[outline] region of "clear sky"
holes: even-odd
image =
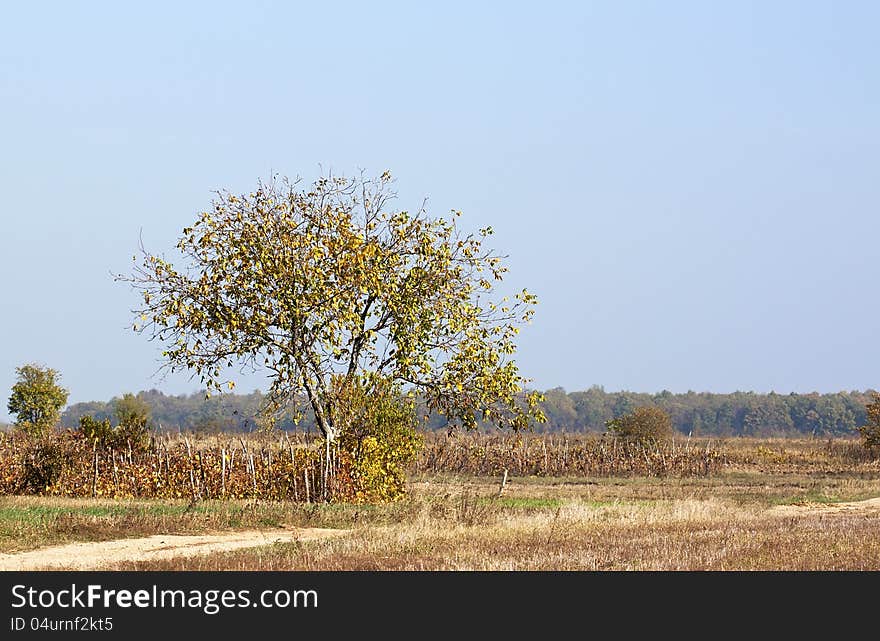
[[[880,184],[880,2],[724,2],[345,3],[7,2],[0,23],[0,390],[10,390],[16,366],[35,361],[58,369],[74,403],[155,387],[175,395],[199,388],[188,376],[154,379],[160,348],[127,328],[137,296],[110,273],[128,271],[140,237],[151,252],[171,251],[181,229],[210,204],[213,189],[249,190],[272,172],[314,179],[323,167],[340,173],[393,171],[403,208],[415,208],[425,196],[437,215],[461,208],[465,227],[494,226],[493,247],[509,255],[509,286],[527,287],[540,297],[534,323],[522,331],[517,361],[537,387],[647,391],[835,391],[878,387]],[[266,387],[264,377],[239,379],[239,391]]]

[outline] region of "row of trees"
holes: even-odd
[[[176,431],[202,433],[239,432],[253,432],[265,424],[259,412],[266,402],[266,396],[258,390],[248,394],[229,393],[221,395],[214,395],[207,399],[204,391],[186,395],[168,395],[154,389],[132,395],[146,407],[154,429],[161,431]],[[107,401],[94,401],[71,404],[61,415],[60,422],[62,426],[76,428],[84,416],[90,416],[98,420],[109,420],[113,425],[117,423],[116,408],[120,398],[115,397]],[[275,422],[279,428],[288,430],[293,428],[293,416],[289,413],[283,415]]]
[[[597,386],[588,390],[568,393],[560,387],[545,391],[540,406],[548,421],[536,428],[541,431],[604,432],[609,422],[631,413],[638,407],[653,407],[663,410],[670,418],[673,429],[678,433],[699,436],[791,436],[800,435],[833,436],[857,435],[860,427],[868,423],[868,407],[872,400],[872,391],[854,391],[829,394],[760,394],[749,392],[725,394],[687,392],[683,394],[662,393],[607,392]],[[203,432],[250,432],[262,426],[259,411],[266,397],[258,390],[248,394],[226,393],[206,400],[203,392],[186,395],[167,395],[154,389],[136,395],[148,408],[155,425],[163,430]],[[61,416],[61,424],[75,428],[84,414],[113,421],[118,398],[105,402],[76,403],[67,408]],[[316,430],[313,416],[307,411],[295,425],[292,411],[278,419],[277,426],[282,429]],[[421,403],[417,403],[417,410],[427,413],[429,419],[421,424],[428,430],[445,429],[446,422],[443,416],[431,412]]]
[[[631,413],[638,407],[655,407],[664,411],[670,418],[673,429],[682,434],[726,436],[854,435],[871,420],[872,391],[855,391],[830,394],[759,394],[743,391],[730,394],[696,393],[673,394],[667,391],[654,394],[627,392],[607,392],[595,386],[585,391],[567,392],[560,387],[545,391],[540,406],[548,421],[537,428],[544,431],[604,432],[609,422]],[[259,390],[246,394],[227,393],[206,399],[204,391],[187,395],[167,395],[155,389],[101,401],[75,403],[62,412],[69,394],[59,383],[58,371],[30,363],[17,369],[18,378],[8,402],[8,410],[16,416],[16,423],[27,431],[40,431],[59,424],[69,428],[79,428],[84,417],[114,426],[148,422],[151,428],[165,431],[216,432],[251,432],[265,425],[261,412],[267,399]],[[314,415],[310,412],[297,416],[292,409],[277,415],[276,426],[284,430],[316,430]],[[443,429],[447,424],[445,418],[417,401],[417,410],[429,417],[422,424],[428,429]]]
[[[866,448],[880,450],[880,394],[873,392],[843,392],[835,394],[758,394],[747,392],[728,394],[693,393],[675,394],[665,391],[657,394],[609,393],[595,386],[586,391],[569,393],[558,387],[544,392],[541,408],[549,420],[540,429],[549,430],[608,432],[634,440],[665,439],[676,432],[700,435],[721,435],[780,436],[806,433],[823,436],[861,434]],[[166,395],[156,389],[136,394],[127,393],[110,401],[77,403],[60,412],[69,394],[60,384],[58,371],[32,364],[17,368],[18,377],[6,407],[16,416],[16,425],[25,432],[40,435],[60,426],[76,429],[104,446],[145,444],[150,431],[234,432],[251,431],[265,426],[262,410],[266,399],[258,389],[250,394],[228,394],[206,398],[204,392],[178,396]],[[402,400],[393,387],[387,387],[382,395],[373,395],[361,388],[342,405],[350,412],[357,408],[361,415],[350,418],[349,436],[363,431],[368,423],[383,423],[385,417],[394,415],[392,406],[411,408],[392,423],[407,424],[418,415],[426,417],[422,424],[429,430],[445,425],[443,417],[420,402]],[[271,424],[282,429],[318,430],[314,415],[297,414],[290,410]],[[381,400],[386,406],[380,415],[366,411]]]
[[[873,390],[832,393],[787,394],[740,392],[726,394],[689,392],[676,395],[668,391],[653,394],[627,392],[607,392],[596,385],[587,390],[568,393],[560,387],[545,391],[541,407],[548,420],[542,429],[572,431],[603,431],[607,422],[631,412],[640,405],[660,408],[670,416],[674,429],[683,434],[722,436],[779,436],[812,435],[820,436],[855,435],[868,419],[866,407],[873,399]]]

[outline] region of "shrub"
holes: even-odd
[[[657,407],[649,406],[641,406],[636,408],[631,412],[606,422],[606,426],[613,435],[628,442],[644,445],[657,445],[669,439],[673,434],[673,429],[671,419],[665,411]]]
[[[54,435],[36,437],[24,448],[19,467],[19,473],[17,481],[18,492],[29,493],[41,493],[47,490],[57,482],[65,470],[71,457],[64,440]]]
[[[357,378],[346,385],[338,379],[334,384],[342,415],[336,419],[341,427],[339,446],[351,459],[351,479],[356,500],[373,501],[395,500],[405,494],[406,472],[417,456],[423,445],[422,437],[415,429],[417,422],[413,403],[402,395],[399,388],[383,378],[375,378],[368,382]]]

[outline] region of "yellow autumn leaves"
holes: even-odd
[[[320,409],[319,427],[332,435],[335,409],[328,385],[335,374],[350,377],[375,374],[419,388],[429,406],[470,425],[482,417],[516,428],[543,417],[525,393],[526,380],[510,360],[519,323],[530,320],[537,299],[525,290],[514,301],[500,305],[491,300],[492,286],[506,271],[499,256],[482,245],[493,229],[489,226],[469,235],[456,226],[461,213],[454,210],[449,218],[432,218],[422,209],[412,212],[391,209],[391,174],[385,171],[378,178],[326,176],[307,186],[285,180],[259,184],[257,189],[242,196],[221,191],[210,208],[185,230],[177,245],[186,261],[179,269],[148,253],[134,276],[124,278],[142,291],[144,304],[138,315],[151,320],[152,335],[172,346],[165,351],[168,366],[193,370],[210,389],[232,388],[231,381],[222,381],[220,365],[232,361],[266,368],[272,375],[271,397],[282,402],[305,396]]]

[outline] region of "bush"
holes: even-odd
[[[64,440],[55,435],[35,437],[23,450],[17,482],[17,492],[24,493],[41,493],[47,490],[57,482],[65,470],[71,457]]]
[[[369,382],[357,379],[345,385],[340,379],[335,382],[335,392],[343,415],[336,418],[341,429],[338,446],[351,458],[351,479],[356,500],[371,501],[384,501],[397,499],[405,493],[406,472],[414,462],[423,445],[423,439],[415,429],[417,422],[413,403],[401,394],[400,389],[385,379],[376,378]]]
[[[866,405],[867,420],[867,424],[858,428],[862,438],[863,446],[873,454],[880,453],[880,394],[876,393],[873,396],[873,402]]]
[[[606,426],[613,435],[630,443],[635,443],[643,445],[657,445],[671,438],[673,434],[672,421],[668,414],[660,408],[651,406],[636,407],[632,412],[606,422]]]

